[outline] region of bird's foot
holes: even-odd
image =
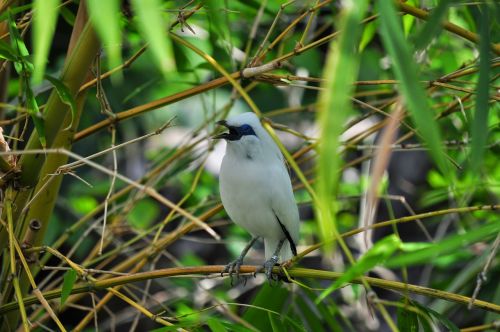
[[[278,257],[275,255],[274,254],[271,258],[266,261],[265,262],[263,265],[263,269],[268,280],[270,282],[278,279],[273,278],[273,268],[278,262]]]
[[[231,286],[233,285],[233,274],[236,274],[236,280],[238,281],[240,277],[240,268],[243,263],[243,259],[241,257],[227,264],[224,268],[221,273],[222,277],[224,273],[228,273],[230,278]]]

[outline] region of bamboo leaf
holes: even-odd
[[[227,331],[223,324],[217,319],[215,318],[210,318],[207,320],[207,324],[211,331],[216,332],[223,332]]]
[[[418,50],[424,49],[428,45],[430,41],[438,35],[442,28],[441,24],[449,6],[451,4],[451,0],[442,0],[438,2],[437,7],[432,10],[427,21],[423,27],[419,32],[415,40],[415,49]]]
[[[407,309],[403,307],[398,307],[397,312],[397,324],[400,331],[417,332],[418,332],[418,326],[419,328],[417,313],[413,311]],[[399,302],[403,304],[403,301]]]
[[[40,142],[43,148],[47,147],[46,146],[45,126],[43,116],[39,109],[36,99],[30,86],[29,85],[28,81],[24,81],[27,107],[29,113],[33,121],[34,125],[39,137]]]
[[[121,35],[120,18],[121,20],[120,4],[120,0],[108,0],[104,1],[98,0],[88,0],[87,3],[92,23],[103,43],[103,47],[107,50],[108,56],[108,65],[110,69],[118,66],[122,63],[121,48]],[[120,77],[121,80],[121,76],[112,76],[115,77]]]
[[[484,4],[481,7],[480,31],[479,60],[479,77],[476,90],[477,94],[475,112],[472,124],[471,136],[472,140],[470,158],[472,171],[477,172],[482,164],[485,146],[487,142],[488,132],[489,95],[490,65],[490,39],[488,6]]]
[[[9,30],[11,38],[12,47],[16,54],[17,61],[14,62],[14,66],[17,72],[21,77],[21,81],[23,86],[23,90],[25,94],[28,113],[32,119],[36,130],[38,134],[40,143],[44,149],[46,147],[45,126],[43,117],[40,111],[34,94],[30,84],[30,77],[33,71],[33,65],[28,61],[29,53],[27,48],[18,30],[14,19],[11,13],[9,11]]]
[[[14,62],[14,66],[18,74],[27,74],[31,73],[29,66],[25,66],[25,61],[29,54],[28,50],[19,32],[14,18],[10,10],[9,11],[9,21],[8,23],[10,36],[12,47],[15,51],[19,61]]]
[[[400,239],[394,234],[379,241],[371,248],[353,265],[339,278],[334,283],[321,293],[316,301],[316,304],[320,302],[332,292],[347,283],[353,279],[362,275],[370,270],[374,267],[386,261],[401,245]]]
[[[341,165],[341,157],[338,151],[340,147],[340,136],[343,130],[343,126],[347,118],[351,113],[351,107],[350,98],[353,92],[353,83],[357,78],[359,64],[358,43],[361,31],[360,23],[367,7],[367,1],[358,1],[355,6],[353,1],[344,1],[345,5],[340,30],[349,32],[340,34],[339,41],[331,43],[323,76],[327,82],[323,84],[324,91],[320,95],[318,109],[318,122],[321,127],[321,132],[317,170],[318,178],[316,182],[316,189],[318,194],[317,211],[320,234],[323,240],[334,238],[336,224],[334,199],[338,184],[338,176]],[[331,245],[325,247],[325,251],[331,251]]]
[[[166,32],[167,30],[167,25],[162,15],[162,8],[160,0],[132,0],[132,4],[138,20],[137,21],[140,32],[149,44],[154,57],[157,62],[160,69],[163,73],[165,75],[175,67],[175,63],[172,48],[171,42]]]
[[[359,51],[362,52],[371,41],[372,41],[377,29],[377,21],[373,21],[368,23],[364,26],[364,27],[361,39],[359,45]]]
[[[60,0],[35,0],[33,8],[34,9],[33,24],[33,52],[34,58],[33,60],[34,64],[33,83],[40,83],[43,77],[45,70],[49,53],[50,47],[56,26],[60,2]]]
[[[64,274],[63,281],[63,286],[62,284],[60,303],[61,307],[62,307],[68,298],[74,285],[77,278],[77,273],[75,270],[71,269]]]
[[[430,316],[434,317],[434,318],[447,328],[447,331],[455,332],[459,332],[459,331],[458,327],[447,318],[442,315],[436,311],[419,303],[415,301],[413,301],[410,303],[426,314],[429,318],[430,320]]]
[[[18,61],[18,57],[16,55],[17,52],[8,44],[5,42],[1,40],[0,41],[0,57],[6,60],[8,60],[13,62]]]
[[[284,332],[286,331],[285,327],[281,321],[273,314],[269,312],[268,313],[268,318],[270,322],[271,328],[273,332]]]
[[[431,262],[435,258],[447,254],[452,253],[470,244],[480,241],[486,240],[497,234],[500,230],[500,223],[490,223],[474,229],[469,230],[465,233],[450,236],[439,242],[434,244],[431,246],[413,251],[408,251],[388,259],[385,265],[390,268],[394,268],[404,266],[409,266],[418,264]],[[403,249],[407,249],[409,246],[402,246]]]
[[[71,121],[67,128],[63,129],[66,130],[71,128],[74,119],[76,115],[76,103],[71,93],[67,87],[63,82],[56,78],[49,75],[45,75],[45,77],[55,88],[62,102],[70,107],[71,115]]]
[[[429,147],[431,155],[442,173],[450,179],[452,175],[449,170],[450,168],[445,159],[443,149],[441,143],[441,135],[437,124],[434,120],[434,115],[428,105],[425,91],[421,85],[411,53],[410,47],[404,37],[401,26],[392,1],[378,0],[381,18],[380,23],[380,32],[383,43],[391,58],[396,78],[401,81],[401,91],[408,109],[416,125],[418,131]]]
[[[288,292],[283,288],[272,287],[267,284],[265,284],[259,291],[252,302],[252,307],[247,309],[243,316],[244,319],[260,330],[265,331],[272,331],[272,326],[270,320],[261,318],[265,312],[257,308],[260,308],[280,312],[288,296]]]

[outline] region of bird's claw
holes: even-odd
[[[230,278],[231,285],[233,285],[233,274],[236,274],[236,280],[238,281],[240,277],[240,268],[243,263],[242,257],[237,259],[227,264],[224,268],[221,273],[221,277],[222,277],[224,273],[228,273]]]
[[[274,281],[273,274],[273,268],[276,264],[277,266],[278,258],[276,255],[274,255],[263,264],[263,269],[268,280],[270,283],[273,279]]]

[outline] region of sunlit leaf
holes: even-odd
[[[167,24],[164,19],[161,0],[132,0],[132,3],[134,11],[137,16],[137,22],[140,31],[148,43],[154,57],[157,62],[160,69],[163,73],[165,75],[175,67],[175,63],[172,48],[171,41],[168,37],[167,30]]]
[[[318,154],[317,172],[318,176],[316,183],[318,199],[317,205],[320,234],[323,240],[328,240],[334,237],[336,227],[334,197],[337,190],[339,171],[342,160],[339,153],[340,143],[340,136],[344,128],[344,124],[351,112],[351,104],[350,99],[353,92],[353,82],[357,79],[359,62],[358,41],[361,31],[360,23],[367,8],[367,1],[356,1],[358,2],[345,1],[340,30],[349,32],[340,34],[339,40],[331,43],[323,74],[326,81],[323,86],[324,90],[320,95],[318,110],[318,122],[321,128],[321,135]],[[325,251],[331,251],[331,245],[325,247]]]
[[[149,227],[157,217],[159,214],[159,208],[155,201],[148,199],[143,199],[136,204],[132,210],[128,215],[128,222],[134,227],[141,229],[145,229]]]
[[[359,44],[359,48],[360,52],[362,52],[368,44],[372,41],[377,29],[377,21],[373,21],[366,24],[365,24],[361,39]]]
[[[63,283],[61,291],[60,305],[63,306],[69,296],[77,278],[77,273],[75,270],[71,269],[67,271],[66,271],[63,278]]]
[[[207,320],[207,324],[211,331],[214,332],[223,332],[227,331],[223,324],[217,319],[215,318],[210,318]]]
[[[51,44],[57,22],[60,0],[35,0],[33,10],[34,10],[33,21],[33,52],[34,58],[33,60],[35,69],[33,73],[33,83],[37,84],[41,82],[43,78]]]
[[[380,23],[380,32],[383,43],[391,58],[395,75],[401,82],[400,87],[406,105],[416,124],[416,128],[429,147],[431,155],[442,173],[450,179],[452,178],[451,169],[447,163],[441,143],[441,135],[437,124],[434,120],[434,115],[429,107],[424,89],[419,82],[420,82],[410,48],[404,37],[400,23],[392,1],[379,0],[380,14],[381,18]]]
[[[479,241],[484,241],[496,235],[500,230],[500,223],[497,222],[483,225],[477,228],[471,229],[464,233],[449,236],[443,240],[428,247],[420,249],[417,246],[415,251],[408,251],[388,259],[384,266],[392,268],[404,266],[409,266],[418,264],[431,262],[434,258],[466,247],[466,246]],[[403,248],[408,249],[408,245]]]
[[[109,68],[113,68],[118,66],[122,63],[121,50],[121,32],[120,21],[121,17],[120,4],[120,0],[108,0],[104,1],[100,0],[87,0],[87,4],[89,11],[91,21],[103,43],[103,46],[107,53],[108,63]],[[122,77],[120,76],[112,76],[115,77]]]
[[[319,303],[332,292],[353,279],[362,275],[370,270],[374,267],[384,262],[400,247],[401,243],[400,239],[395,235],[393,234],[377,242],[353,265],[339,278],[334,283],[321,293],[315,303]]]

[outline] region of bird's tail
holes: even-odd
[[[264,239],[265,249],[265,254],[266,260],[270,259],[274,254],[276,250],[279,243],[279,241],[272,239]],[[279,256],[280,257],[279,262],[283,262],[288,260],[292,258],[293,256],[292,250],[291,250],[289,241],[287,240],[286,239],[281,249]]]

